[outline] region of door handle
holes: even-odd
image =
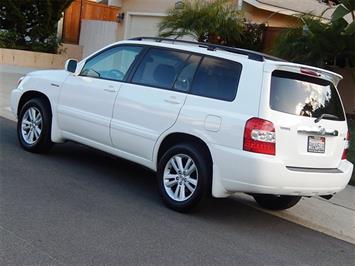
[[[170,96],[166,99],[164,99],[165,102],[176,105],[180,104],[180,102],[177,98],[176,96]]]
[[[168,103],[176,105],[181,103],[180,102],[176,100],[170,99],[165,99],[164,101]]]
[[[105,88],[104,91],[112,93],[114,93],[118,91],[112,88]]]

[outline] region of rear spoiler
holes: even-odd
[[[268,72],[272,72],[274,70],[281,70],[296,73],[303,74],[308,76],[312,76],[317,78],[324,79],[330,81],[336,86],[338,85],[339,81],[343,79],[344,78],[340,75],[334,72],[319,68],[306,65],[292,63],[286,62],[281,62],[269,61],[265,66],[264,70]]]

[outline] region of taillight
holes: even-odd
[[[246,123],[244,131],[244,137],[243,150],[258,153],[266,154],[271,155],[275,155],[275,145],[276,141],[275,136],[275,129],[273,123],[269,121],[263,119],[257,118],[250,118]]]
[[[344,150],[342,156],[342,160],[346,160],[347,158],[348,150],[350,146],[350,134],[351,133],[347,132],[347,136],[345,140],[345,145]]]

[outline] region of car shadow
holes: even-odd
[[[153,207],[160,209],[164,211],[177,213],[164,207],[159,197],[157,189],[156,177],[154,172],[144,167],[134,163],[77,143],[69,142],[68,143],[55,145],[51,152],[46,156],[56,160],[59,164],[74,165],[80,165],[80,169],[84,169],[92,174],[85,176],[87,182],[91,181],[98,185],[103,185],[112,195],[119,194],[123,191],[131,196],[147,203]],[[252,219],[258,220],[260,214],[265,214],[249,206],[252,202],[231,197],[219,199],[213,198],[206,198],[198,208],[190,212],[189,215],[206,219],[223,220],[224,222],[242,217],[247,220]]]
[[[10,152],[19,153],[18,155],[37,162],[37,167],[43,163],[50,167],[60,175],[64,177],[69,175],[72,177],[57,182],[67,182],[74,186],[79,190],[90,190],[90,187],[98,187],[103,191],[110,194],[111,199],[118,202],[124,200],[136,206],[137,210],[142,210],[142,205],[144,204],[143,208],[153,208],[162,215],[170,215],[175,218],[180,217],[183,219],[192,219],[216,221],[223,224],[228,223],[249,223],[265,225],[265,221],[269,219],[281,219],[268,214],[249,206],[255,203],[238,199],[232,197],[223,199],[209,198],[204,200],[199,208],[191,212],[187,215],[181,214],[166,208],[160,199],[157,188],[155,173],[150,170],[139,165],[84,145],[72,142],[68,142],[61,144],[56,144],[48,154],[38,154],[28,153],[22,150],[17,142],[15,133],[16,124],[8,120],[2,119],[4,128],[2,135],[4,148]]]

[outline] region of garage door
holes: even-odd
[[[142,36],[150,36],[154,37],[158,36],[158,25],[162,18],[161,16],[133,15],[128,15],[130,16],[128,24],[127,31],[125,35],[125,39],[130,38]]]

